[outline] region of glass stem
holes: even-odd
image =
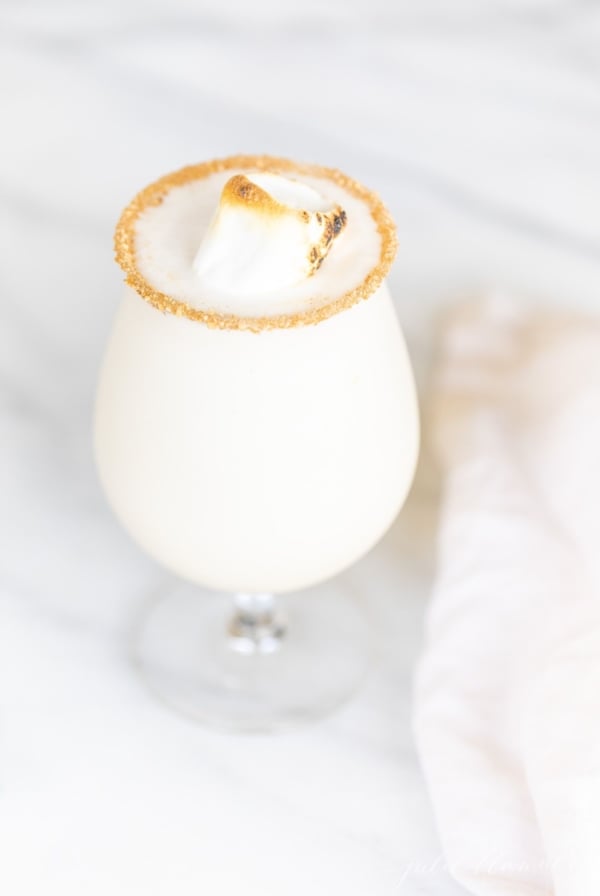
[[[268,593],[237,593],[234,597],[234,613],[229,623],[228,629],[229,641],[232,648],[240,653],[249,654],[261,653],[268,654],[277,651],[280,647],[285,634],[285,625],[277,608],[275,596]]]

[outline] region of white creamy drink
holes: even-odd
[[[98,468],[107,497],[118,518],[143,549],[182,578],[210,588],[248,592],[287,592],[331,578],[367,552],[387,530],[404,501],[413,478],[419,442],[415,389],[405,346],[384,279],[397,251],[394,225],[377,196],[337,171],[250,155],[198,165],[166,177],[141,192],[124,212],[116,233],[117,258],[127,275],[127,285],[107,350],[98,391],[95,434]]]
[[[120,521],[142,548],[178,576],[148,609],[135,640],[135,658],[153,692],[186,715],[228,730],[263,730],[292,725],[327,714],[349,696],[364,678],[372,651],[362,613],[336,575],[370,549],[391,524],[410,487],[417,459],[419,428],[415,388],[404,342],[384,280],[396,253],[395,227],[376,195],[338,171],[262,156],[239,156],[190,167],[164,177],[141,192],[123,212],[115,234],[116,256],[128,283],[109,342],[99,382],[95,427],[97,465],[106,495]],[[233,591],[233,614],[228,614],[221,591]]]

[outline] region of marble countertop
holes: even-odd
[[[253,894],[391,896],[399,893],[450,896],[461,892],[445,870],[410,730],[411,683],[433,569],[437,487],[425,459],[407,508],[384,541],[348,574],[368,596],[381,632],[381,663],[358,698],[334,718],[298,733],[240,738],[213,733],[171,714],[151,698],[128,664],[128,639],[132,620],[144,602],[169,585],[169,577],[131,544],[104,504],[91,462],[90,417],[99,360],[120,295],[121,274],[112,261],[112,229],[121,206],[146,182],[183,164],[240,151],[274,153],[340,167],[381,192],[398,222],[402,248],[390,282],[424,395],[437,313],[456,297],[495,285],[519,291],[525,301],[600,306],[600,4],[561,0],[371,0],[219,2],[112,0],[96,3],[5,0],[0,9],[2,132],[0,155],[0,507],[0,890],[15,896]]]

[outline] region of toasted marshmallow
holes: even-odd
[[[346,224],[346,214],[341,207],[328,201],[305,183],[278,175],[266,173],[236,174],[224,185],[218,207],[193,262],[195,273],[207,286],[232,295],[253,295],[272,292],[301,282],[316,272],[332,247],[334,241]]]

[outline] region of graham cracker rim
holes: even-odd
[[[398,244],[395,225],[391,216],[377,194],[338,170],[313,164],[297,163],[287,159],[262,155],[236,155],[185,167],[163,176],[140,191],[122,212],[115,231],[114,242],[116,260],[126,275],[125,280],[142,298],[160,311],[201,323],[212,328],[258,332],[271,329],[285,329],[319,323],[371,296],[381,285],[387,275],[396,256]],[[198,309],[188,303],[160,291],[151,285],[138,269],[135,244],[137,218],[147,209],[159,205],[172,188],[205,178],[212,174],[233,169],[266,171],[278,174],[296,174],[328,179],[337,184],[367,205],[381,239],[379,260],[356,286],[317,308],[271,316],[242,316],[210,309]]]

